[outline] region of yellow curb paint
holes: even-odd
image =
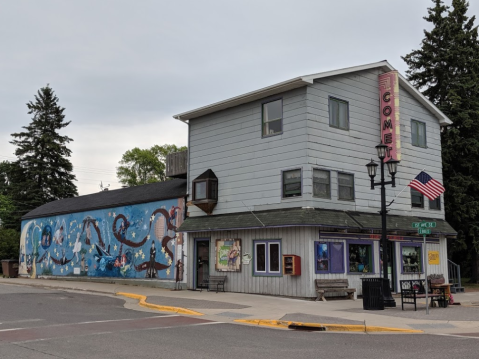
[[[184,308],[169,306],[158,305],[149,303],[146,302],[147,298],[146,296],[130,293],[121,292],[117,292],[116,295],[122,296],[130,298],[139,300],[139,305],[143,307],[160,311],[172,312],[180,314],[192,315],[201,316],[205,314],[198,312]]]
[[[325,328],[326,331],[363,332],[386,332],[409,333],[424,333],[420,330],[405,329],[388,327],[373,326],[355,325],[332,324],[310,323],[287,321],[273,320],[251,319],[238,319],[234,321],[240,323],[248,324],[281,328],[287,328],[291,325],[311,327],[318,327]]]

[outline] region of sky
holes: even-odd
[[[74,1],[52,0],[0,0],[0,160],[15,160],[11,134],[18,132],[32,120],[26,106],[39,89],[49,84],[59,98],[59,105],[65,108],[66,121],[72,122],[60,132],[74,139],[69,145],[79,194],[84,195],[100,191],[100,183],[113,189],[122,187],[116,176],[116,169],[124,152],[135,147],[143,148],[166,144],[187,145],[187,125],[174,119],[174,115],[299,76],[314,73],[386,60],[404,75],[407,67],[400,57],[418,48],[423,38],[423,29],[432,27],[423,19],[432,0],[289,0],[200,0],[165,1],[161,0],[78,0]],[[468,16],[479,14],[479,2],[471,1]],[[451,0],[444,0],[450,6]]]

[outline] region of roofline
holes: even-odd
[[[112,205],[96,206],[87,208],[77,211],[59,211],[38,215],[32,215],[28,216],[28,213],[21,217],[21,221],[26,220],[32,219],[43,218],[67,214],[80,213],[97,210],[111,208],[135,205],[140,204],[154,202],[164,201],[182,197],[173,196],[173,197],[164,198],[158,199],[152,199],[137,201],[124,202]]]
[[[246,103],[257,100],[283,92],[311,84],[317,79],[340,75],[377,68],[381,68],[384,72],[395,71],[394,67],[385,60],[379,62],[362,65],[308,75],[298,77],[266,87],[234,97],[205,106],[182,113],[172,116],[176,119],[186,123],[191,119],[209,114]],[[441,126],[446,126],[452,124],[451,120],[400,74],[398,72],[399,83],[419,102],[435,115]]]

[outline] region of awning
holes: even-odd
[[[381,218],[379,214],[371,213],[331,210],[308,208],[292,208],[286,209],[253,212],[244,212],[220,215],[216,215],[193,217],[187,218],[179,228],[179,232],[192,232],[270,228],[301,226],[310,226],[357,230],[381,230]],[[432,234],[457,235],[456,231],[445,221],[441,219],[410,216],[387,215],[387,226],[388,232],[400,231],[413,232],[416,230],[412,226],[412,222],[431,221],[436,222],[436,228],[432,228]]]

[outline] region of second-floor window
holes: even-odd
[[[424,197],[421,193],[416,190],[412,188],[411,189],[411,206],[417,208],[424,208]]]
[[[412,145],[415,146],[422,147],[426,148],[426,126],[424,122],[417,121],[415,120],[411,120],[411,129]]]
[[[329,114],[330,126],[341,129],[348,130],[349,128],[349,109],[348,102],[343,100],[338,99],[333,97],[329,97]]]
[[[283,176],[282,180],[283,184],[282,185],[283,197],[288,197],[301,196],[302,193],[301,188],[302,188],[301,169],[295,169],[293,170],[283,171],[282,176]]]
[[[330,185],[330,172],[326,170],[313,169],[313,196],[321,198],[331,198]]]
[[[440,210],[441,208],[441,203],[440,196],[433,200],[429,200],[429,208],[435,210]]]
[[[350,174],[342,173],[338,173],[338,199],[341,200],[353,200],[355,199],[354,194],[354,175]]]
[[[204,181],[195,182],[194,185],[195,200],[199,200],[206,199],[207,195],[206,194],[207,183],[205,179]]]
[[[270,102],[264,103],[262,106],[262,120],[263,124],[262,135],[264,136],[268,136],[277,134],[282,133],[282,120],[283,114],[282,103],[282,99],[278,99]]]

